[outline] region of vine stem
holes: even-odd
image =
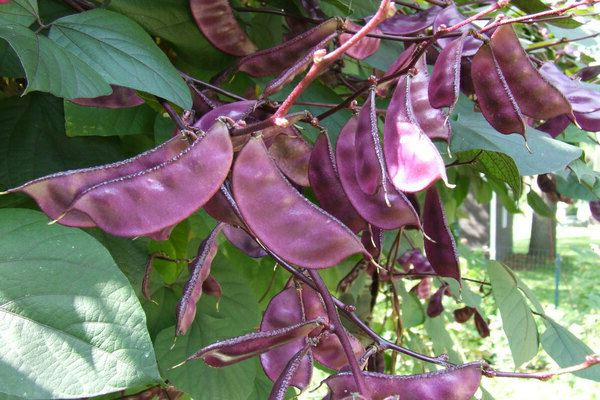
[[[271,118],[278,126],[286,127],[288,123],[285,117],[290,108],[311,82],[317,78],[323,70],[324,70],[367,34],[371,31],[381,22],[396,12],[394,5],[390,0],[382,0],[376,13],[370,21],[346,42],[341,46],[327,54],[325,49],[317,50],[313,55],[313,64],[307,73],[281,105],[277,111]]]
[[[600,355],[588,355],[585,357],[585,361],[579,364],[559,369],[555,371],[536,373],[527,373],[513,372],[497,371],[493,369],[488,365],[484,366],[483,373],[488,377],[524,378],[537,379],[545,381],[555,376],[580,371],[600,363]]]
[[[342,324],[331,294],[322,279],[318,271],[314,270],[309,270],[308,272],[317,289],[324,301],[326,309],[330,322],[330,326],[332,326],[346,356],[356,384],[360,394],[364,395],[368,394],[362,371],[356,359],[346,332]]]
[[[482,17],[508,5],[510,2],[510,0],[499,0],[488,8],[472,16],[449,28],[445,29],[445,32],[452,32],[481,18]]]

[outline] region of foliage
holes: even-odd
[[[531,291],[508,266],[471,255],[462,267],[451,227],[470,188],[484,201],[494,190],[507,208],[516,212],[521,198],[540,216],[555,217],[547,201],[587,200],[595,218],[600,208],[600,176],[587,157],[599,142],[592,132],[600,131],[600,100],[594,55],[569,51],[584,35],[594,0],[559,7],[539,1],[462,2],[316,1],[98,0],[0,0],[0,195],[0,318],[0,399],[113,398],[121,390],[135,398],[285,399],[309,386],[315,366],[326,371],[327,399],[370,398],[470,399],[484,377],[547,378],[567,371],[600,382],[599,358],[577,336],[548,316]],[[462,324],[471,321],[482,341],[490,334],[488,316],[499,312],[517,372],[458,351],[449,317]],[[555,372],[524,373],[522,367],[540,353],[540,346],[563,369]],[[539,175],[536,188],[523,176]],[[465,340],[477,340],[465,329]]]

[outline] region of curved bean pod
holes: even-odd
[[[436,180],[440,178],[447,182],[446,170],[442,157],[427,135],[423,131],[417,121],[411,105],[411,82],[413,78],[409,75],[404,75],[395,90],[389,105],[384,127],[384,152],[388,173],[393,184],[399,191],[418,192],[428,187]]]
[[[263,248],[243,229],[238,227],[231,226],[227,226],[223,228],[223,233],[230,243],[231,243],[238,249],[250,257],[254,258],[258,258],[266,256],[267,254]]]
[[[158,146],[134,157],[111,164],[88,168],[59,172],[39,178],[7,191],[6,193],[23,192],[34,198],[41,210],[51,219],[56,219],[60,217],[79,194],[94,186],[110,180],[117,179],[152,168],[174,157],[188,147],[188,141],[181,135],[177,135]],[[90,227],[95,226],[94,221],[85,213],[73,211],[61,218],[60,223],[67,226],[84,227]]]
[[[233,156],[233,150],[228,130],[224,123],[218,121],[207,133],[197,139],[187,148],[175,157],[152,168],[119,178],[103,182],[80,193],[67,208],[65,217],[75,211],[87,214],[99,228],[116,236],[139,236],[159,231],[186,218],[207,202],[219,188],[228,174]],[[188,182],[196,182],[192,186]]]
[[[373,195],[367,195],[360,188],[356,180],[355,169],[355,135],[357,123],[357,118],[353,116],[343,128],[338,137],[336,147],[336,161],[342,186],[349,200],[358,213],[368,222],[382,229],[396,229],[405,225],[420,226],[419,218],[411,204],[403,193],[396,190],[393,185],[388,185],[387,200],[382,190]]]
[[[430,7],[412,14],[402,14],[398,13],[380,23],[379,28],[384,32],[399,35],[407,35],[416,33],[429,27],[432,25],[436,17],[443,9],[443,8],[434,5]]]
[[[548,119],[559,115],[572,113],[571,105],[562,93],[548,82],[532,64],[527,54],[521,46],[513,27],[507,24],[499,26],[491,37],[490,46],[492,52],[517,103],[524,114],[537,119]]]
[[[216,47],[224,52],[237,56],[244,56],[253,53],[259,48],[254,44],[241,27],[234,16],[228,0],[190,0],[190,8],[194,19],[199,28],[208,40]]]
[[[574,112],[587,113],[600,110],[600,93],[586,88],[577,80],[572,79],[565,75],[553,62],[546,62],[540,67],[539,71],[546,80],[563,93],[570,103]]]
[[[447,27],[450,27],[463,21],[467,18],[459,12],[456,4],[453,3],[448,6],[438,13],[433,23],[433,28],[434,32],[438,31],[440,26],[443,25]],[[482,44],[482,41],[470,36],[465,39],[463,47],[463,56],[469,56],[475,54]],[[454,40],[452,37],[440,37],[437,41],[441,48],[445,47]],[[472,24],[468,24],[458,29],[459,32],[465,32],[471,29],[477,29],[477,27]]]
[[[451,108],[448,113],[451,114],[452,110],[458,99],[460,90],[461,62],[463,47],[468,32],[464,32],[459,38],[455,39],[446,45],[440,53],[434,65],[428,88],[429,101],[432,107],[438,108],[445,107]]]
[[[312,49],[318,44],[336,31],[338,24],[338,19],[332,18],[301,34],[292,39],[274,47],[256,52],[243,58],[238,62],[237,67],[238,71],[242,71],[247,73],[252,76],[261,77],[278,74],[295,64],[297,60],[301,59]]]
[[[310,156],[312,149],[311,145],[305,140],[299,132],[292,131],[289,135],[285,131],[275,137],[268,148],[268,152],[279,168],[291,181],[300,186],[308,187],[310,185],[308,175],[308,167]]]
[[[322,208],[339,219],[355,233],[367,228],[367,225],[363,218],[359,215],[350,202],[343,188],[337,171],[335,165],[335,161],[329,137],[326,132],[321,132],[314,144],[313,149],[309,163],[309,177],[310,185],[318,201]]]
[[[234,166],[232,176],[233,195],[246,223],[254,235],[268,248],[290,263],[307,268],[327,268],[340,262],[351,254],[362,253],[371,258],[356,236],[341,222],[306,199],[291,186],[281,174],[274,163],[269,157],[261,138],[251,138],[240,152]]]
[[[370,393],[366,394],[370,400],[384,400],[398,397],[403,400],[467,400],[471,398],[479,386],[482,374],[482,362],[474,362],[424,374],[402,376],[368,372],[362,372],[366,386],[370,389]],[[350,394],[358,392],[351,372],[344,372],[328,377],[324,381],[330,389],[329,400],[340,400],[352,398]]]
[[[376,53],[379,47],[380,39],[372,37],[365,36],[347,50],[345,54],[355,59],[362,60]],[[341,46],[351,38],[352,34],[342,33],[338,38]],[[348,28],[358,31],[363,27],[357,25],[350,21],[345,23]],[[374,28],[371,33],[376,34],[380,34],[383,32],[378,28]]]
[[[204,210],[212,217],[216,220],[234,226],[246,226],[239,217],[239,211],[231,194],[226,181],[219,189],[204,205]]]
[[[79,105],[93,107],[116,108],[125,108],[137,106],[143,104],[144,100],[137,95],[133,89],[115,85],[111,85],[113,92],[109,95],[92,98],[77,98],[70,100],[71,102]]]
[[[287,390],[290,386],[294,386],[294,379],[297,373],[302,367],[303,363],[310,355],[310,349],[314,344],[309,341],[307,341],[301,349],[296,353],[289,360],[275,381],[269,396],[268,400],[284,400]]]

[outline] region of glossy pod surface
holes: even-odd
[[[307,268],[325,268],[335,265],[352,254],[362,253],[370,257],[356,236],[338,220],[306,199],[284,178],[270,158],[261,138],[252,138],[240,152],[234,166],[232,176],[233,194],[244,220],[252,232],[268,248],[290,263]]]
[[[428,88],[428,95],[431,106],[436,108],[447,107],[453,108],[458,99],[460,90],[461,62],[463,47],[467,32],[450,42],[442,49],[434,65]]]
[[[186,218],[207,202],[219,188],[227,176],[232,162],[233,152],[228,130],[224,123],[218,122],[204,135],[195,140],[190,146],[173,158],[150,169],[104,182],[90,188],[79,194],[66,210],[67,214],[76,211],[87,214],[95,224],[106,232],[118,236],[139,236],[159,231],[173,225]]]

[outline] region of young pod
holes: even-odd
[[[476,309],[472,307],[466,306],[461,308],[453,310],[454,317],[456,321],[460,323],[464,323],[468,321],[476,311]]]
[[[447,184],[447,177],[444,162],[438,150],[421,128],[414,113],[411,102],[411,82],[413,78],[409,75],[404,75],[395,90],[389,106],[384,126],[384,152],[387,169],[391,182],[399,191],[417,192],[426,188],[439,178],[443,179]]]
[[[342,129],[338,137],[336,147],[336,159],[340,180],[345,193],[353,206],[364,220],[375,226],[385,230],[396,229],[402,226],[420,226],[419,217],[411,204],[403,193],[395,189],[394,185],[388,185],[388,190],[386,194],[381,190],[372,195],[368,195],[361,190],[356,179],[355,168],[355,159],[356,155],[355,140],[356,128],[358,121],[356,117],[352,117]]]
[[[190,0],[190,8],[194,19],[199,28],[207,39],[216,47],[224,52],[237,56],[244,56],[253,53],[258,49],[241,27],[235,18],[228,0]]]
[[[596,200],[594,201],[590,201],[589,204],[589,208],[592,216],[596,221],[600,222],[600,201]]]
[[[307,268],[325,268],[335,265],[352,254],[362,253],[371,258],[356,236],[338,220],[306,199],[285,179],[269,156],[261,138],[252,138],[240,152],[234,166],[232,176],[233,194],[244,220],[251,231],[266,247],[288,262]]]

